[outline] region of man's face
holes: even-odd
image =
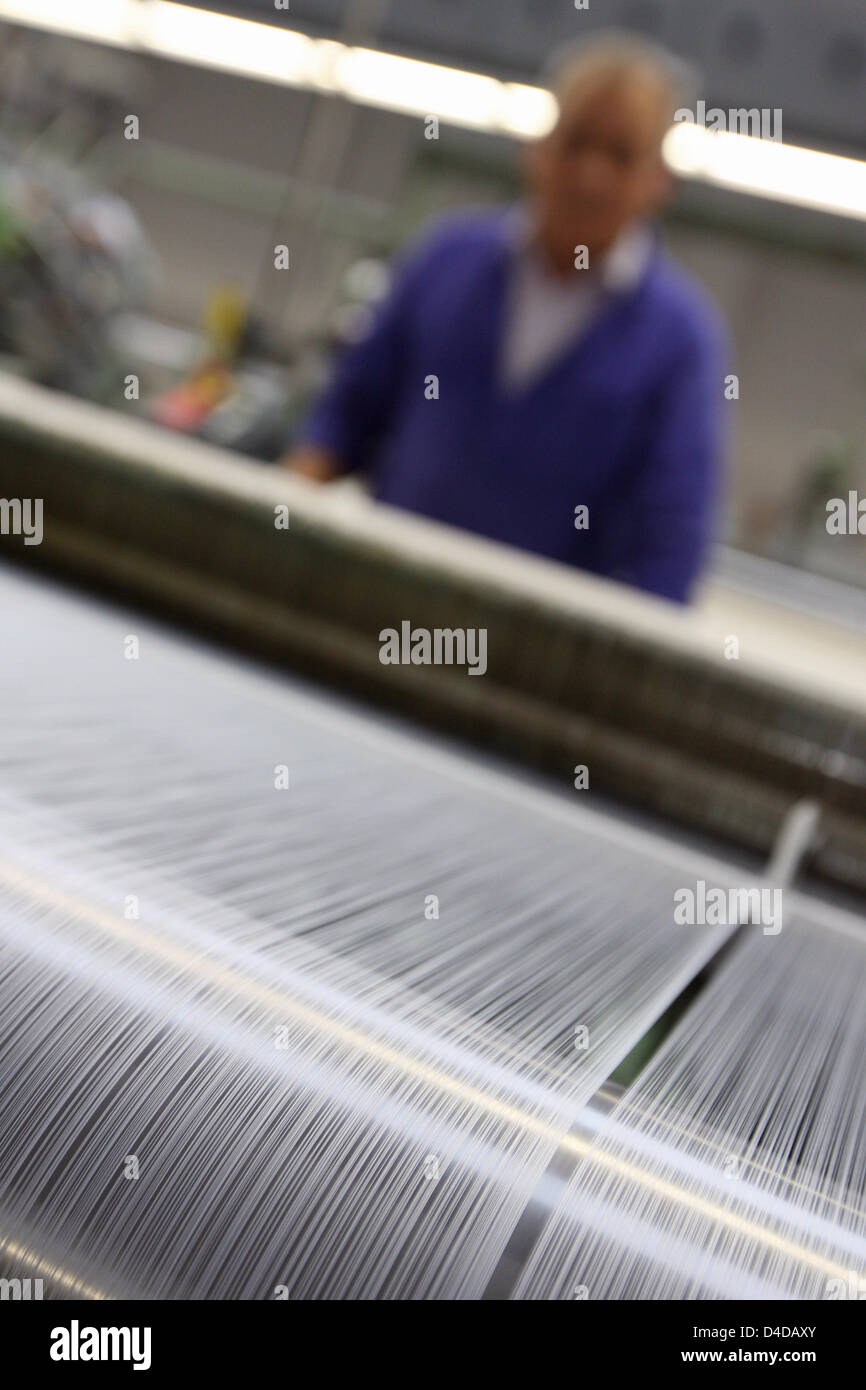
[[[586,245],[590,252],[604,253],[626,226],[655,212],[667,196],[672,183],[661,161],[660,140],[664,121],[659,93],[649,81],[610,79],[566,99],[555,130],[529,152],[529,188],[534,200],[541,239],[552,258],[564,266],[573,261],[575,245]]]

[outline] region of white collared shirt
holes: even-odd
[[[516,387],[525,384],[586,330],[606,295],[634,287],[642,278],[651,254],[653,241],[651,231],[643,224],[625,230],[610,249],[597,271],[590,267],[585,270],[575,269],[573,282],[554,275],[547,270],[535,246],[528,208],[515,208],[507,229],[512,251],[504,343],[500,371],[505,386]]]

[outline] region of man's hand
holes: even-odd
[[[317,483],[328,483],[340,474],[339,460],[329,450],[313,445],[302,445],[282,458],[281,464],[292,472]]]

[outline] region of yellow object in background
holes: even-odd
[[[228,284],[216,288],[210,296],[205,312],[204,329],[213,356],[223,360],[231,360],[237,355],[247,320],[247,305],[244,297],[236,286]]]

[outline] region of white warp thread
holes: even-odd
[[[0,1110],[0,1249],[10,1270],[48,1273],[55,1291],[170,1297],[480,1297],[516,1225],[556,1153],[585,1154],[572,1129],[585,1102],[726,937],[729,928],[676,926],[673,892],[719,868],[529,788],[517,790],[382,724],[173,640],[139,619],[81,603],[38,583],[2,576],[0,704],[0,1023],[6,1056]],[[123,660],[125,636],[139,637],[139,659]],[[274,768],[289,768],[289,790],[274,787]],[[575,1029],[587,1028],[587,1048],[575,1048]],[[434,894],[439,918],[424,916]],[[123,1175],[134,1156],[139,1176]]]
[[[517,1297],[615,1299],[844,1299],[866,1295],[866,934],[836,930],[800,910],[778,937],[748,933],[602,1127],[543,1230],[516,1290]]]

